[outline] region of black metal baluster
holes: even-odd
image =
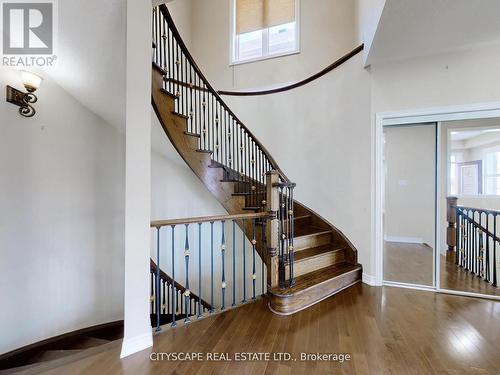
[[[485,277],[488,282],[491,282],[490,275],[490,264],[489,260],[490,256],[490,250],[489,252],[490,246],[489,233],[489,223],[490,219],[489,215],[490,215],[488,211],[486,211],[486,233],[487,231],[486,238],[485,259]]]
[[[191,133],[195,133],[195,129],[193,121],[194,121],[193,97],[193,85],[194,87],[192,72],[192,68],[190,65],[189,70],[189,94],[190,98],[189,107],[189,111],[188,115],[189,117],[190,131]]]
[[[177,301],[175,279],[175,225],[171,225],[172,249],[172,302],[173,306],[172,311],[172,321],[171,326],[174,327],[176,326],[176,321]]]
[[[255,300],[256,298],[256,242],[256,226],[255,219],[256,218],[252,219],[252,230],[253,234],[252,241],[252,290],[253,294],[252,295],[252,299]]]
[[[232,220],[232,282],[233,280],[232,290],[233,294],[232,299],[232,307],[236,306],[236,302],[235,304],[236,298],[236,266],[235,255],[236,251],[235,232],[235,220]]]
[[[166,57],[165,55],[166,67],[166,73],[167,73],[165,77],[168,81],[165,81],[165,89],[170,92],[170,84],[168,80],[171,76],[170,71],[171,70],[170,57],[171,53],[170,48],[170,31],[168,27],[168,25],[165,19],[164,20],[164,27],[166,35],[165,45],[165,49]]]
[[[455,214],[456,220],[455,218],[456,224],[456,231],[455,229],[456,238],[455,243],[456,241],[455,254],[455,264],[458,265],[459,263],[459,256],[461,247],[460,245],[461,225],[459,211],[456,207],[455,209]]]
[[[210,222],[211,228],[211,306],[210,313],[212,313],[215,311],[214,308],[214,259],[213,255],[214,245],[214,233],[213,228],[214,222],[212,221]]]
[[[150,310],[151,314],[153,314],[155,310],[154,309],[154,287],[154,273],[152,272],[150,272],[150,278],[151,276],[150,285]]]
[[[468,210],[465,210],[466,219],[465,223],[466,227],[466,238],[465,236],[466,244],[466,250],[464,260],[465,265],[464,268],[469,271],[469,262],[470,242],[471,237],[470,232],[470,226],[469,217],[470,215]]]
[[[155,50],[155,62],[159,67],[158,54],[159,56],[158,43],[158,35],[156,25],[157,14],[159,10],[160,9],[156,8],[153,11],[153,33],[156,47]]]
[[[190,320],[190,298],[189,275],[189,259],[190,257],[188,233],[189,233],[189,224],[185,224],[185,234],[186,232],[185,241],[185,250],[184,254],[185,262],[185,287],[186,289],[184,293],[185,305],[185,318],[184,322],[189,324]]]
[[[221,310],[225,310],[225,292],[226,288],[225,269],[225,252],[226,248],[225,237],[225,222],[223,219],[221,222],[222,239],[221,240],[221,259],[222,263],[221,278],[221,298],[222,296]]]
[[[165,20],[162,13],[160,11],[160,22],[161,42],[161,49],[160,54],[162,59],[162,63],[161,65],[162,69],[166,70],[166,40],[167,38],[165,24]]]
[[[289,279],[290,279],[289,284],[291,286],[295,285],[294,272],[294,231],[295,227],[294,218],[294,201],[293,196],[294,186],[292,185],[289,191],[289,221],[290,228],[289,239],[289,274],[290,272]]]
[[[228,140],[227,138],[228,146],[228,159],[227,161],[229,169],[230,171],[233,167],[232,160],[232,133],[234,129],[233,122],[230,116],[228,114],[229,118],[228,120],[229,122],[228,127],[229,125],[228,132]]]
[[[283,188],[281,185],[279,188],[279,200],[280,204],[279,211],[280,239],[279,254],[279,273],[278,271],[279,279],[279,286],[282,290],[285,286],[285,266],[284,262],[285,248],[285,238],[286,238],[284,230],[284,212],[285,206],[283,194]]]
[[[224,142],[225,143],[224,150],[224,163],[227,167],[228,165],[228,137],[230,138],[231,131],[230,126],[228,120],[228,115],[227,111],[224,111],[224,127],[225,131]]]
[[[160,331],[161,330],[160,323],[160,302],[161,304],[160,297],[160,281],[161,283],[160,276],[160,227],[157,227],[157,257],[156,280],[156,288],[155,299],[157,319],[156,320],[156,331]]]
[[[184,53],[182,53],[183,64],[181,67],[182,72],[183,70],[182,84],[183,82],[182,88],[183,86],[183,97],[184,107],[183,114],[186,115],[188,114],[188,88],[187,81],[188,83],[187,70],[187,61],[186,57]]]
[[[166,310],[167,308],[166,315],[170,314],[171,308],[170,300],[171,292],[171,286],[169,282],[167,280],[167,287],[168,289],[166,294],[167,296],[167,303]]]
[[[203,94],[202,105],[203,127],[202,132],[203,146],[203,150],[207,150],[207,133],[206,114],[206,108],[207,104],[205,92],[204,90]]]
[[[261,237],[262,249],[266,249],[266,245],[267,245],[265,237],[266,229],[266,219],[262,219],[263,221],[261,229]],[[264,261],[265,260],[261,259],[261,295],[264,295],[264,286],[265,274],[264,276],[265,270],[264,265]]]
[[[198,318],[202,318],[201,302],[202,288],[201,284],[202,276],[202,270],[201,266],[202,264],[201,258],[202,260],[202,223],[198,223],[198,239],[199,239],[198,243],[199,249],[198,270],[198,288],[199,292],[198,299]]]
[[[246,240],[245,231],[246,225],[245,227],[246,222],[244,218],[242,221],[242,248],[243,268],[243,298],[242,303],[246,303]]]
[[[497,285],[497,263],[496,259],[497,249],[497,239],[497,214],[495,211],[494,216],[494,227],[493,232],[494,240],[493,245],[494,243],[493,254],[493,262],[492,260],[493,266],[493,281],[492,285],[496,287]]]
[[[218,162],[220,161],[220,146],[219,129],[220,125],[219,112],[217,103],[215,103],[215,145],[214,156],[214,160]]]
[[[162,284],[163,284],[162,297],[162,311],[164,315],[166,312],[166,283],[163,279]]]
[[[239,169],[240,167],[238,179],[239,180],[238,185],[238,189],[241,193],[247,191],[245,190],[242,182],[244,174],[243,173],[243,131],[240,125],[239,132],[239,153]]]

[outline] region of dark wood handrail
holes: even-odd
[[[333,70],[347,61],[360,52],[364,49],[364,44],[360,45],[334,62],[325,68],[307,78],[297,82],[280,87],[271,89],[264,90],[248,91],[239,91],[219,90],[218,93],[219,95],[242,96],[258,96],[279,93],[291,90],[300,87],[309,83],[319,78]]]
[[[186,293],[186,289],[183,285],[179,284],[176,280],[175,283],[170,276],[166,274],[163,270],[160,269],[160,279],[170,285],[175,284],[176,290],[178,290],[182,293]],[[150,272],[156,275],[157,271],[157,266],[155,262],[151,259],[150,260]],[[201,305],[210,310],[212,307],[208,302],[202,299],[200,301]],[[190,298],[195,300],[198,301],[199,297],[195,294],[190,291]]]
[[[282,172],[277,163],[267,150],[253,134],[234,113],[211,85],[202,72],[191,55],[178,30],[165,4],[161,4],[159,8],[161,12],[166,19],[173,34],[176,39],[179,46],[187,59],[208,89],[221,105],[240,125],[260,148],[267,158],[273,169],[276,170],[284,181],[290,182],[286,175]]]
[[[156,228],[160,228],[166,226],[188,224],[210,222],[222,221],[239,220],[252,219],[265,218],[269,218],[273,216],[267,212],[261,212],[259,213],[250,213],[244,214],[226,215],[210,216],[198,217],[184,218],[178,219],[164,220],[152,221],[150,226]]]
[[[460,215],[463,217],[470,223],[475,227],[485,233],[495,241],[500,242],[500,238],[495,235],[490,231],[483,226],[479,224],[476,220],[468,216],[465,212],[464,212],[460,210],[465,208],[466,207],[456,206],[457,210],[460,211]],[[477,209],[471,208],[473,209],[471,210],[479,210]]]
[[[495,215],[500,215],[500,211],[498,210],[484,209],[471,207],[463,206],[454,206],[458,209],[462,209],[470,211],[474,211],[483,213],[487,213]]]

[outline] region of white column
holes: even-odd
[[[126,152],[125,237],[124,336],[121,354],[122,358],[131,354],[152,346],[152,331],[149,319],[149,301],[150,215],[151,141],[151,0],[127,0],[126,73]]]

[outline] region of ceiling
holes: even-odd
[[[126,25],[126,2],[122,0],[81,0],[75,1],[58,1],[58,43],[56,52],[57,58],[56,66],[46,68],[44,73],[52,78],[77,100],[110,124],[123,130],[125,119],[125,71]]]
[[[500,43],[500,0],[387,0],[368,55],[367,64],[424,56],[457,50],[470,48],[481,44]]]

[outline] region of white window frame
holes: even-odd
[[[263,56],[255,58],[240,60],[236,60],[236,53],[238,49],[238,39],[236,36],[235,26],[236,20],[236,0],[229,0],[230,4],[230,30],[229,61],[229,66],[238,65],[280,57],[292,55],[300,53],[301,48],[300,37],[300,0],[295,0],[295,33],[296,47],[294,50],[280,53],[270,54],[268,50],[269,42],[268,28],[264,29],[263,30],[262,46]]]

